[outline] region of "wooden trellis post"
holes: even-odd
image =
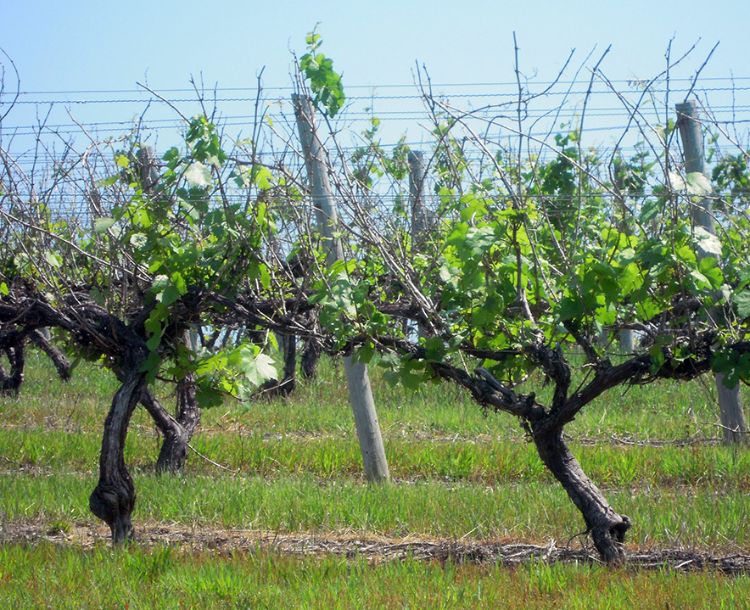
[[[338,215],[328,179],[324,150],[316,131],[312,104],[307,97],[295,94],[292,99],[316,216],[316,224],[325,242],[329,267],[335,261],[344,259],[343,249],[340,239],[334,235],[338,224]],[[363,459],[365,475],[369,482],[381,482],[389,480],[389,470],[366,365],[354,361],[352,356],[344,357],[344,364],[350,401],[354,416],[356,429]]]
[[[694,100],[676,104],[677,122],[683,149],[685,169],[686,173],[698,172],[707,176],[705,165],[703,135],[697,106]],[[739,396],[739,385],[729,388],[724,383],[724,375],[718,372],[715,376],[723,435],[725,443],[736,443],[743,442],[747,436],[747,429]],[[715,229],[713,219],[710,213],[710,201],[704,198],[700,203],[691,206],[691,213],[694,224],[707,230],[711,235],[715,235]]]

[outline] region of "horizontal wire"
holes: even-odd
[[[524,193],[523,198],[530,200],[551,200],[565,202],[576,201],[580,199],[602,199],[621,200],[620,195],[607,191],[598,193],[586,192],[570,195]],[[406,200],[406,189],[402,195],[369,193],[356,193],[357,201],[372,200],[387,202],[396,202]],[[45,200],[45,205],[51,202],[65,204],[87,204],[84,193],[79,196],[65,195],[50,197]],[[715,200],[724,199],[731,196],[750,195],[750,189],[738,189],[732,192],[728,191],[714,192],[706,198]],[[650,190],[641,194],[633,195],[623,194],[628,199],[643,199],[662,196],[663,192]],[[228,193],[225,197],[228,202],[243,202],[247,200],[248,193]],[[37,193],[33,197],[28,193],[15,193],[14,196],[23,200],[29,205],[39,197]],[[331,197],[336,200],[342,202],[352,201],[352,196],[333,193]],[[305,196],[300,200],[291,200],[283,205],[293,205],[303,202],[309,204],[311,200],[310,196]],[[428,201],[438,202],[442,198],[437,194],[431,193],[422,195]],[[486,196],[490,201],[494,198],[503,199],[510,199],[512,195],[502,194]],[[107,203],[106,191],[100,193],[102,199],[96,203]],[[675,194],[682,196],[687,194],[675,190]]]
[[[77,165],[80,157],[58,158],[39,155],[35,157],[34,150],[18,154],[13,160],[16,165],[27,167],[35,166],[54,171],[59,171],[71,165]],[[411,142],[380,144],[378,146],[383,149],[387,149],[404,146],[410,149],[424,152],[433,150],[431,142]],[[642,143],[638,145],[618,146],[617,153],[647,153],[644,162],[657,159],[652,151],[646,148]],[[494,156],[477,152],[473,154],[464,154],[463,158],[469,161],[486,161],[490,163]],[[537,156],[542,161],[559,158],[559,153],[554,150],[548,149],[543,151]],[[338,151],[342,153],[368,152],[368,146],[339,147]],[[603,145],[603,149],[593,148],[593,152],[608,156],[616,152]],[[104,164],[111,163],[112,159],[108,157],[90,156],[90,159],[99,160]],[[257,153],[261,163],[267,158],[274,158],[273,154]],[[284,167],[288,170],[292,169],[296,166],[287,162]],[[586,147],[586,152],[590,152],[593,147]],[[376,154],[372,153],[369,158],[374,158]],[[299,168],[303,162],[298,160]],[[94,163],[90,162],[89,167]],[[732,149],[736,148],[733,144]]]
[[[30,95],[116,93],[120,94],[145,92],[142,88],[130,89],[101,89],[21,91],[19,95]],[[507,81],[503,82],[476,82],[438,83],[432,84],[432,88],[446,87],[517,86],[517,81]],[[283,86],[237,87],[212,87],[207,89],[211,91],[253,91],[264,90],[295,91],[296,87],[289,85]],[[358,84],[346,85],[346,89],[354,89],[375,88],[382,89],[415,87],[416,83],[391,83],[389,84]],[[526,83],[541,86],[547,86],[555,84],[564,85],[587,85],[589,81],[579,80],[558,80],[554,81],[533,81]],[[750,76],[739,76],[735,77],[702,77],[701,82],[733,82],[750,80]],[[195,93],[195,88],[153,88],[156,93]],[[633,86],[649,81],[638,79],[615,79],[609,81],[614,84],[627,84]],[[670,82],[693,82],[693,77],[671,77]]]
[[[630,125],[621,125],[603,126],[586,128],[583,133],[611,131],[621,131],[627,128],[635,131],[638,126],[637,122]],[[20,130],[15,131],[9,128],[0,128],[0,134],[7,136],[36,136],[41,134],[37,129],[24,131]],[[81,128],[72,127],[63,129],[45,128],[41,132],[53,135],[69,135],[81,133]],[[389,121],[405,122],[409,121],[415,123],[431,121],[431,117],[424,116],[404,116],[390,117]],[[148,127],[142,131],[178,130],[186,125],[182,123],[176,123],[172,125],[156,125]],[[104,133],[126,135],[121,127],[106,127],[104,128],[93,128],[89,130],[96,134]],[[222,128],[229,127],[241,127],[252,128],[256,124],[244,122],[219,122],[218,126]],[[737,119],[724,121],[714,120],[706,121],[710,124],[732,124],[741,125],[750,123],[750,119]],[[547,136],[548,130],[534,132],[523,135],[532,137]],[[354,118],[346,121],[352,123],[369,122],[369,118]],[[475,114],[472,118],[487,122],[490,118]],[[497,117],[491,117],[493,122],[498,129],[503,128],[503,124],[497,121]],[[552,129],[551,134],[562,133],[564,129]],[[561,120],[574,117],[566,116],[556,117]],[[660,118],[655,114],[652,118]],[[508,116],[506,120],[513,121]],[[531,119],[540,117],[529,117]],[[572,130],[574,126],[567,129]]]
[[[159,119],[106,121],[71,123],[43,124],[44,129],[51,130],[78,128],[96,128],[110,126],[135,126],[153,129],[177,128],[185,126],[185,122],[176,118]],[[344,112],[340,115],[343,123],[352,118],[359,119],[363,117],[369,120],[376,118],[385,117],[389,120],[406,118],[431,119],[431,115],[423,110],[403,110],[399,111],[360,111]],[[544,108],[542,109],[531,109],[524,113],[529,118],[541,118],[554,112],[557,119],[562,119],[580,116],[576,108],[564,109],[558,114],[556,108]],[[610,117],[620,117],[628,113],[625,109],[614,107],[590,107],[586,112],[586,116],[601,118]],[[750,110],[750,105],[720,105],[710,107],[711,115],[724,114]],[[251,126],[256,123],[227,123],[227,121],[235,121],[243,119],[255,119],[256,115],[229,115],[218,118],[217,124],[230,126],[245,125]],[[39,125],[0,126],[0,131],[11,132],[18,130],[36,130]],[[661,118],[661,113],[658,109],[642,108],[638,115],[643,116]],[[287,117],[277,114],[265,116],[277,121]],[[516,116],[508,116],[508,120],[516,120]],[[471,115],[480,116],[476,112]]]
[[[167,102],[172,104],[185,103],[198,103],[202,100],[195,98],[159,98],[148,92],[144,92],[141,98],[74,99],[16,100],[15,105],[58,105],[131,104],[149,102]],[[750,86],[727,86],[719,87],[671,88],[667,89],[659,88],[648,88],[651,93],[697,93],[750,91]],[[610,89],[606,89],[549,91],[543,94],[537,94],[527,91],[523,97],[546,97],[587,95],[591,96],[616,94]],[[203,98],[204,103],[254,102],[258,101],[265,104],[291,103],[285,98],[229,97],[218,97],[216,98]],[[478,93],[454,94],[450,97],[464,99],[487,98],[500,97],[517,99],[518,92],[490,92],[488,93]],[[422,95],[413,95],[385,96],[381,95],[361,96],[351,96],[346,99],[361,101],[423,99]],[[616,92],[624,95],[629,94],[640,95],[644,90],[636,89],[632,91]],[[437,93],[434,97],[443,97]]]

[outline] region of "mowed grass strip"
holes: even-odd
[[[32,547],[13,545],[0,547],[0,606],[7,608],[98,608],[107,607],[152,608],[207,608],[211,607],[264,608],[497,608],[694,608],[745,608],[750,597],[750,577],[744,575],[732,577],[712,572],[680,573],[668,570],[636,572],[584,565],[532,563],[513,569],[496,566],[426,562],[411,559],[373,564],[359,558],[297,558],[264,551],[236,552],[222,556],[207,552],[184,553],[169,547],[112,549],[100,547],[87,551],[44,544]]]
[[[611,435],[644,439],[668,440],[694,437],[716,439],[721,437],[713,380],[707,378],[685,383],[667,382],[615,389],[585,408],[566,430],[570,435],[607,438]],[[112,374],[91,363],[83,362],[75,368],[71,382],[61,383],[47,359],[33,352],[29,356],[25,383],[18,398],[0,397],[0,427],[37,427],[100,432],[117,384]],[[260,399],[242,404],[228,398],[222,406],[203,412],[203,428],[213,431],[233,431],[277,433],[319,433],[342,436],[351,434],[352,418],[342,371],[335,361],[323,359],[318,379],[310,381],[300,380],[300,386],[289,399],[272,401]],[[485,414],[466,392],[450,383],[428,384],[416,392],[386,384],[378,367],[372,367],[371,374],[380,422],[386,436],[429,437],[461,436],[469,438],[484,435],[496,438],[522,438],[523,434],[515,418],[502,414]],[[551,390],[534,376],[523,390],[536,392],[542,398]],[[142,409],[137,409],[133,424],[135,428],[152,429],[152,424]],[[160,385],[155,388],[167,408],[172,409],[175,401],[168,388]],[[750,403],[750,391],[742,386],[744,405]]]
[[[362,534],[451,538],[469,537],[478,540],[510,539],[544,543],[555,538],[562,545],[585,528],[579,513],[559,486],[540,482],[500,484],[492,487],[468,483],[449,484],[431,481],[374,486],[349,480],[321,481],[308,476],[267,479],[259,477],[195,476],[181,478],[142,475],[134,477],[138,496],[133,522],[166,522],[282,532],[356,532]],[[644,488],[609,492],[608,497],[616,509],[630,516],[634,523],[627,540],[637,545],[682,546],[705,549],[750,549],[750,496],[745,492],[730,490]],[[96,483],[94,475],[55,474],[42,476],[0,475],[0,522],[39,520],[55,524],[98,523],[88,510],[88,496]]]
[[[634,486],[706,485],[750,490],[750,452],[743,448],[719,446],[654,447],[645,446],[580,445],[570,443],[586,472],[598,483],[607,486]],[[228,433],[196,436],[191,444],[201,455],[190,452],[186,474],[216,473],[218,467],[200,456],[205,456],[229,469],[245,474],[272,476],[306,473],[322,478],[362,477],[361,455],[353,429],[349,438],[304,436],[270,437],[260,434]],[[492,484],[514,481],[553,481],[540,460],[533,445],[520,441],[499,440],[440,442],[386,438],[386,450],[392,476],[404,480],[434,479]],[[100,434],[32,429],[0,429],[0,472],[32,466],[51,471],[94,471],[97,467],[101,438]],[[145,471],[153,467],[161,441],[154,435],[130,433],[126,448],[126,464]]]

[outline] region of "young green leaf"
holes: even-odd
[[[102,217],[98,218],[94,221],[94,233],[99,234],[106,233],[109,228],[113,226],[115,222],[115,218]]]

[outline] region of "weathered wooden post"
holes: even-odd
[[[338,225],[338,214],[331,192],[323,148],[315,128],[313,107],[306,96],[294,94],[292,99],[315,211],[317,227],[324,239],[329,267],[336,260],[343,260],[344,256],[341,242],[334,234]],[[355,420],[355,425],[363,459],[365,475],[369,482],[381,482],[389,480],[389,471],[366,365],[355,361],[348,355],[344,360],[349,396]]]
[[[411,236],[414,251],[419,251],[424,240],[427,227],[427,221],[426,212],[424,204],[424,185],[426,173],[424,158],[424,153],[421,151],[409,151],[407,158],[409,169],[409,197],[411,212]]]
[[[703,135],[696,101],[687,101],[676,104],[677,122],[683,149],[684,161],[686,173],[698,172],[706,176]],[[745,442],[747,435],[747,428],[739,396],[739,386],[727,387],[724,383],[724,375],[719,373],[715,376],[720,412],[720,418],[723,429],[724,443],[734,443]],[[699,203],[691,206],[691,213],[694,224],[703,228],[711,234],[716,235],[713,219],[710,213],[710,201],[704,197]],[[699,252],[699,257],[704,254]]]
[[[412,253],[416,254],[422,251],[425,243],[428,226],[427,214],[424,203],[424,185],[426,177],[426,169],[423,151],[409,151],[407,158],[409,169],[409,197],[411,220],[411,231]],[[404,332],[409,333],[408,322],[404,321]],[[424,333],[423,324],[419,324],[419,331],[421,337]]]
[[[140,181],[144,192],[148,194],[152,193],[156,187],[159,179],[158,160],[155,155],[154,150],[149,146],[141,146],[136,153],[138,164],[138,169]]]

